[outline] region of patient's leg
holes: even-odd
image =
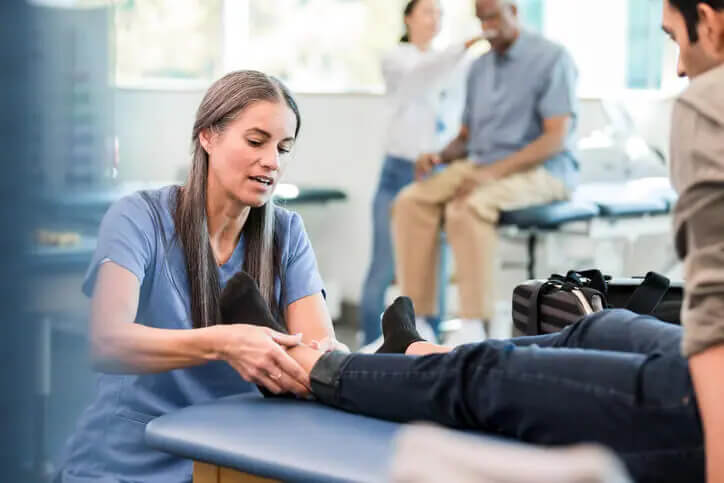
[[[653,356],[631,353],[560,348],[520,347],[509,342],[492,340],[481,343],[462,346],[448,353],[417,357],[393,354],[345,354],[334,352],[323,355],[313,364],[310,376],[313,393],[319,401],[353,412],[401,422],[426,420],[457,428],[482,430],[538,444],[553,445],[588,441],[606,444],[623,456],[639,481],[699,481],[693,475],[703,475],[703,457],[701,428],[686,360],[676,354]],[[649,477],[646,471],[656,471],[656,477]]]
[[[608,445],[621,455],[638,481],[698,481],[702,478],[704,457],[701,426],[686,361],[674,350],[648,355],[629,352],[573,349],[564,347],[542,348],[537,345],[519,346],[510,341],[491,341],[457,347],[454,351],[421,341],[409,344],[407,354],[432,354],[424,357],[389,354],[348,354],[337,352],[323,354],[303,346],[291,349],[290,353],[310,374],[313,393],[319,401],[350,411],[396,421],[427,420],[454,427],[492,432],[534,443],[552,445],[593,441]],[[586,325],[581,323],[578,334],[572,328],[565,336],[569,344],[587,344]],[[645,317],[637,322],[640,327],[650,327],[650,337],[657,338],[662,329],[654,318]],[[634,338],[646,339],[646,329],[637,330]],[[634,345],[644,348],[643,341]]]
[[[538,336],[516,338],[509,340],[517,346],[529,346],[592,349],[643,354],[666,353],[678,353],[680,349],[682,331],[682,327],[660,321],[650,316],[645,316],[621,309],[603,311],[584,317],[578,322],[565,328],[557,333]]]

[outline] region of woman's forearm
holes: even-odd
[[[221,358],[218,347],[219,332],[224,326],[215,326],[207,328],[184,330],[160,329],[146,326],[136,323],[131,323],[91,334],[91,350],[94,369],[98,371],[112,373],[156,373],[199,365]]]

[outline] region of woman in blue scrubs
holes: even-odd
[[[300,396],[308,396],[310,383],[305,371],[285,351],[298,344],[335,338],[323,295],[323,287],[312,248],[299,215],[272,205],[271,196],[293,148],[300,126],[300,115],[293,97],[280,82],[259,72],[245,71],[230,73],[210,86],[198,109],[192,135],[193,159],[187,184],[132,194],[113,205],[102,221],[97,247],[82,288],[91,299],[90,335],[93,360],[99,372],[96,398],[82,416],[68,446],[66,460],[55,480],[65,482],[172,482],[191,481],[192,463],[151,449],[144,444],[144,425],[153,418],[178,408],[255,389],[256,384],[274,393],[290,392]],[[241,270],[248,272],[260,287],[261,293],[280,323],[279,331],[244,320],[219,320],[219,295],[228,278]]]

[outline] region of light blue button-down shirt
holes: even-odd
[[[522,149],[543,134],[543,119],[570,114],[572,121],[564,150],[546,161],[544,166],[553,175],[561,180],[570,190],[577,181],[578,164],[572,152],[574,131],[577,123],[577,108],[576,91],[577,69],[569,53],[562,47],[535,33],[522,31],[515,43],[502,55],[492,51],[478,58],[471,67],[468,78],[466,106],[462,123],[469,128],[468,152],[470,160],[483,164],[499,161]]]

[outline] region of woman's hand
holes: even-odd
[[[467,49],[468,49],[477,43],[485,38],[483,35],[478,35],[466,41],[464,45],[466,50]]]
[[[338,351],[343,352],[350,353],[349,347],[345,344],[339,341],[334,338],[326,337],[319,341],[313,341],[309,344],[311,348],[315,349],[322,352]]]
[[[268,328],[243,324],[217,326],[217,347],[221,358],[227,362],[246,380],[252,383],[263,386],[275,394],[291,392],[300,397],[307,397],[310,393],[310,384],[308,375],[296,361],[286,353],[285,349],[299,345],[301,341],[301,335],[286,335]]]

